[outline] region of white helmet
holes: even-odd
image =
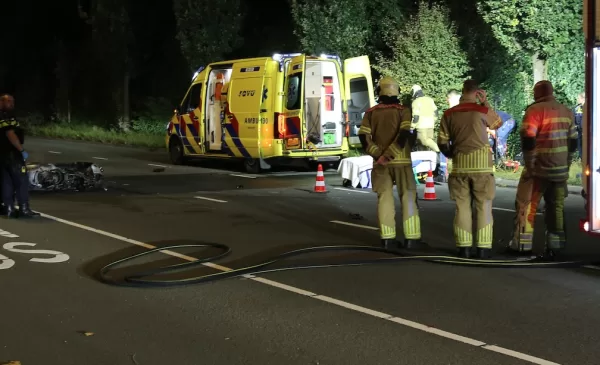
[[[414,96],[418,91],[422,91],[422,89],[418,84],[417,86],[416,84],[412,86],[412,95]]]

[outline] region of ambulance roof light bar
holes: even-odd
[[[282,54],[276,53],[272,55],[273,60],[280,62],[286,59],[292,58],[298,56],[299,56],[303,53],[286,53]]]
[[[193,73],[192,81],[194,81],[201,71],[202,72],[205,68],[205,66],[200,66],[194,74]]]

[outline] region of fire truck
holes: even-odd
[[[585,81],[586,100],[584,109],[582,126],[583,132],[582,146],[583,152],[582,160],[583,172],[583,186],[582,195],[585,201],[586,217],[581,220],[580,228],[589,234],[600,235],[600,148],[594,148],[600,144],[600,86],[600,0],[584,0],[584,14],[583,18],[586,47],[586,58]]]

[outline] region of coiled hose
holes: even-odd
[[[444,255],[409,255],[377,247],[352,245],[310,247],[289,251],[275,256],[258,264],[207,275],[173,279],[149,279],[150,277],[175,271],[190,268],[219,260],[229,255],[232,251],[227,245],[215,243],[205,243],[201,244],[174,245],[157,248],[123,258],[110,263],[101,268],[98,274],[100,281],[110,285],[127,286],[163,287],[205,283],[248,275],[294,270],[369,265],[371,264],[415,261],[419,261],[439,264],[494,268],[572,268],[595,264],[595,261],[548,261],[538,258],[532,258],[508,260],[480,259],[470,259]],[[160,267],[133,274],[123,276],[119,279],[113,279],[108,275],[114,268],[125,263],[160,251],[181,249],[183,248],[215,248],[219,250],[218,254],[198,259],[194,261]],[[272,265],[285,259],[305,254],[321,252],[341,252],[376,252],[388,254],[390,257],[357,260],[331,264],[305,264],[291,265],[275,268],[268,268]]]

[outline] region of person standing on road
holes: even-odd
[[[400,89],[397,82],[389,77],[384,77],[378,84],[379,104],[369,109],[365,114],[358,134],[363,148],[375,161],[372,172],[372,182],[373,190],[378,196],[378,216],[382,246],[387,249],[392,250],[398,247],[396,239],[395,202],[393,192],[394,182],[397,187],[402,206],[402,217],[405,240],[400,246],[410,249],[415,247],[421,239],[420,220],[417,204],[417,191],[412,168],[411,153],[415,140],[411,131],[411,109],[401,105],[398,98]]]
[[[454,237],[461,257],[470,257],[473,243],[472,222],[472,204],[474,200],[477,217],[476,239],[479,258],[486,258],[490,256],[493,236],[492,202],[495,196],[495,180],[493,172],[493,162],[487,135],[487,129],[496,130],[502,125],[502,120],[489,104],[487,100],[485,91],[479,89],[478,84],[473,80],[466,80],[463,85],[462,96],[459,104],[445,111],[441,121],[437,142],[442,152],[447,158],[452,158],[453,164],[448,183],[450,198],[456,202],[456,210],[454,222]]]
[[[420,85],[413,85],[412,90],[413,99],[411,107],[412,111],[412,121],[411,128],[417,131],[417,138],[421,145],[437,153],[440,163],[440,169],[436,180],[440,182],[446,182],[447,161],[440,151],[434,139],[435,122],[438,116],[439,111],[434,101],[431,97],[425,95]]]
[[[507,144],[510,133],[512,132],[515,126],[515,121],[513,117],[509,114],[503,111],[496,111],[502,120],[502,127],[500,127],[496,133],[496,148],[498,156],[501,160],[505,160],[508,149],[508,145]]]
[[[534,103],[527,108],[520,131],[525,166],[518,184],[515,204],[517,213],[514,224],[513,238],[509,244],[509,249],[520,252],[531,252],[535,218],[538,204],[543,195],[546,205],[545,214],[546,236],[546,245],[543,255],[552,256],[565,247],[566,241],[564,222],[564,200],[568,193],[567,184],[570,167],[578,147],[578,134],[573,111],[556,100],[553,93],[553,84],[549,81],[539,81],[534,87]]]
[[[14,99],[11,95],[5,94],[0,96],[0,168],[2,176],[2,200],[4,205],[5,213],[8,218],[25,217],[32,217],[39,216],[39,213],[34,212],[30,209],[29,202],[29,183],[26,162],[28,155],[23,147],[24,141],[24,132],[16,119],[14,112]],[[14,203],[15,195],[19,206],[19,212],[15,211]]]

